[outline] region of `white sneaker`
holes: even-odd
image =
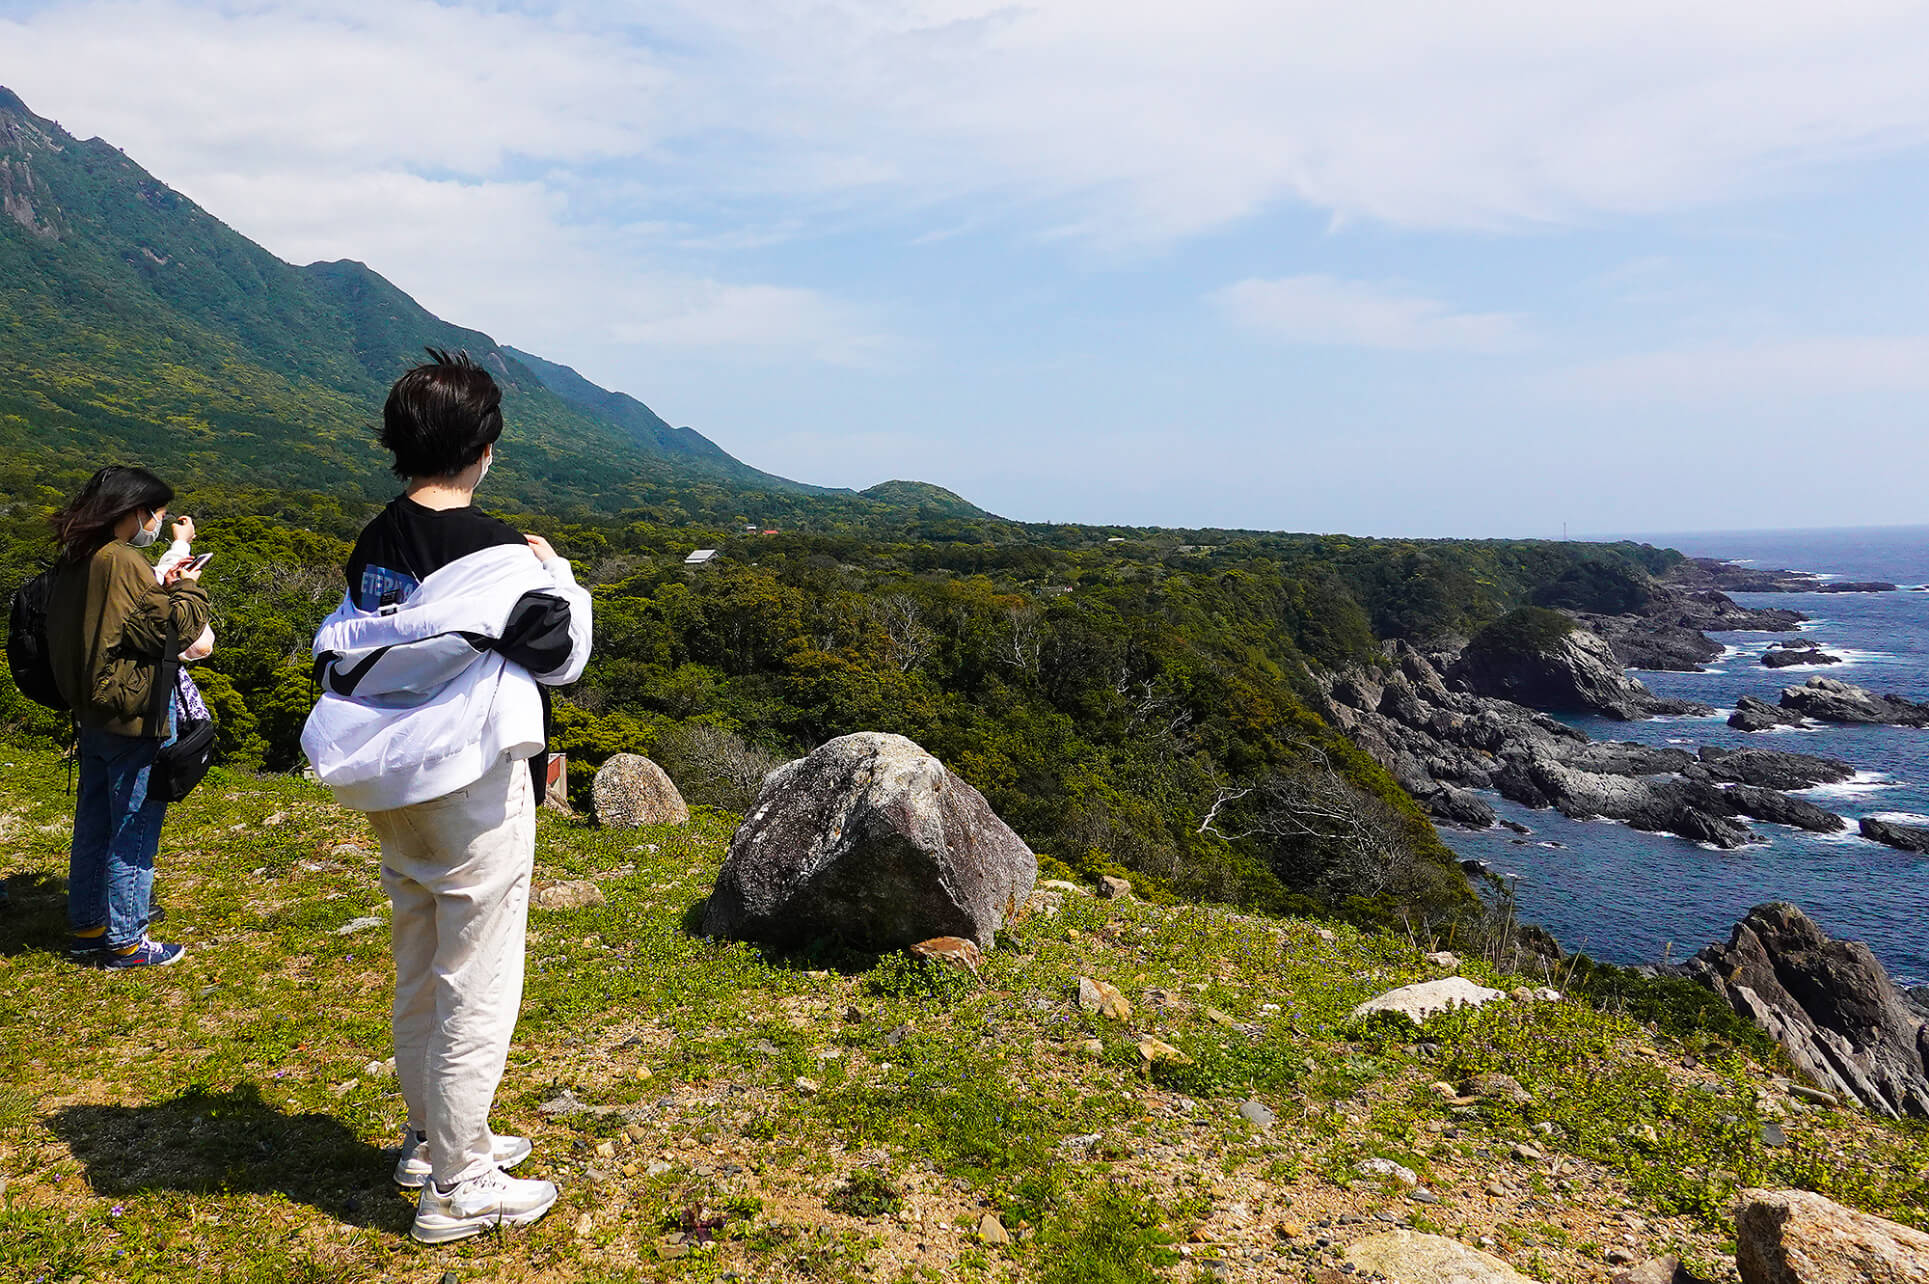
[[[405,1131],[401,1154],[393,1175],[396,1184],[405,1189],[420,1189],[428,1182],[432,1171],[431,1158],[426,1138],[412,1131]],[[496,1135],[491,1157],[498,1168],[504,1170],[513,1169],[528,1158],[532,1152],[531,1142],[521,1137]]]
[[[559,1192],[553,1183],[542,1180],[517,1179],[493,1169],[483,1175],[458,1184],[453,1190],[444,1195],[432,1181],[423,1187],[410,1235],[419,1242],[438,1244],[468,1238],[496,1226],[522,1226],[539,1220],[555,1202]]]

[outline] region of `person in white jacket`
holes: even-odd
[[[430,349],[433,360],[398,379],[385,404],[381,439],[409,486],[362,531],[347,565],[348,593],[314,639],[315,670],[321,696],[304,729],[302,746],[317,775],[344,805],[367,812],[382,845],[382,882],[393,903],[394,1033],[398,1077],[409,1116],[395,1180],[421,1191],[412,1236],[436,1244],[541,1218],[558,1197],[553,1183],[508,1176],[532,1151],[526,1139],[495,1135],[487,1122],[520,1006],[539,774],[546,745],[547,689],[579,678],[590,652],[591,600],[541,536],[525,535],[472,507],[473,494],[495,459],[502,424],[499,388],[473,360]]]

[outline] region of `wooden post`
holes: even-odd
[[[546,778],[544,794],[540,805],[566,813],[571,811],[567,789],[567,758],[565,754],[553,753],[548,756],[546,767]]]

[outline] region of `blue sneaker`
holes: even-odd
[[[99,965],[105,969],[116,970],[156,966],[169,966],[179,961],[185,954],[185,947],[177,944],[164,944],[145,938],[130,952],[124,953],[114,950],[107,950]]]

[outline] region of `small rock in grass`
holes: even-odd
[[[1424,961],[1431,965],[1451,971],[1458,970],[1461,961],[1457,955],[1449,951],[1437,951],[1428,953],[1423,956]]]
[[[614,1144],[610,1141],[605,1140],[595,1145],[594,1152],[599,1158],[614,1158],[616,1153]]]
[[[1129,1021],[1132,1014],[1132,1006],[1119,990],[1108,982],[1081,976],[1078,980],[1078,1005],[1081,1010],[1121,1022]]]
[[[1079,1046],[1081,1054],[1089,1058],[1097,1059],[1103,1055],[1104,1047],[1102,1040],[1094,1038],[1083,1040]]]
[[[589,880],[571,880],[540,885],[531,895],[531,904],[536,908],[548,910],[562,910],[598,907],[607,903],[601,888]]]
[[[815,1095],[821,1091],[821,1084],[809,1077],[799,1076],[795,1081],[796,1090],[802,1095],[809,1096]]]
[[[1381,1277],[1398,1281],[1451,1281],[1455,1284],[1527,1284],[1527,1279],[1498,1258],[1449,1239],[1407,1230],[1396,1230],[1359,1240],[1346,1250],[1345,1261],[1361,1272],[1378,1272]]]
[[[943,964],[968,973],[975,977],[983,963],[983,955],[975,941],[955,936],[942,936],[919,941],[908,948],[914,956]]]
[[[991,1245],[1005,1245],[1010,1243],[1010,1235],[995,1214],[987,1213],[980,1220],[977,1230],[977,1236],[984,1243]]]
[[[1463,1093],[1477,1097],[1502,1100],[1519,1105],[1531,1104],[1535,1098],[1512,1076],[1495,1073],[1487,1073],[1474,1076],[1463,1085]]]
[[[1320,928],[1315,930],[1315,936],[1323,942],[1331,943],[1337,939],[1336,933],[1329,929]]]
[[[1559,991],[1547,986],[1538,987],[1519,987],[1509,992],[1509,997],[1516,1002],[1560,1002],[1563,996]]]
[[[338,936],[346,936],[383,926],[383,920],[377,917],[358,917],[336,929],[334,934]]]
[[[1263,1132],[1274,1127],[1277,1121],[1276,1113],[1270,1108],[1256,1099],[1249,1099],[1238,1106],[1238,1114]]]
[[[1760,1130],[1761,1139],[1764,1146],[1772,1148],[1779,1148],[1787,1146],[1787,1137],[1782,1127],[1777,1123],[1771,1121],[1762,1123]]]
[[[671,1163],[660,1160],[650,1162],[646,1169],[647,1175],[653,1177],[662,1175],[671,1171],[673,1167]]]
[[[1538,1148],[1530,1143],[1523,1142],[1515,1145],[1511,1152],[1514,1158],[1523,1162],[1537,1162],[1544,1158],[1543,1152]]]
[[[593,1234],[594,1228],[594,1219],[591,1213],[585,1212],[578,1219],[575,1225],[575,1232],[578,1237],[587,1238]]]
[[[1381,1012],[1397,1012],[1418,1023],[1435,1014],[1459,1006],[1479,1007],[1504,997],[1502,992],[1480,986],[1465,978],[1456,976],[1397,988],[1359,1005],[1350,1016],[1356,1020]]]
[[[1409,1192],[1408,1198],[1414,1202],[1429,1205],[1437,1204],[1439,1200],[1438,1196],[1423,1187]]]
[[[1387,1159],[1375,1157],[1364,1160],[1358,1166],[1361,1172],[1369,1176],[1394,1180],[1403,1186],[1413,1187],[1418,1185],[1419,1178],[1411,1169]]]
[[[1148,1067],[1159,1062],[1166,1062],[1183,1065],[1193,1063],[1191,1058],[1173,1046],[1157,1038],[1147,1037],[1139,1042],[1137,1050],[1142,1060]]]
[[[1128,879],[1105,874],[1098,881],[1097,893],[1100,898],[1113,899],[1130,897],[1132,891],[1132,886]]]
[[[1203,1013],[1210,1022],[1229,1028],[1237,1028],[1238,1022],[1229,1014],[1219,1009],[1208,1006],[1203,1009]]]
[[[330,1090],[332,1094],[338,1097],[344,1097],[359,1085],[360,1080],[356,1078],[351,1078],[340,1083],[331,1086]]]
[[[1063,880],[1051,879],[1040,880],[1035,884],[1036,888],[1056,891],[1086,897],[1093,896],[1091,890],[1078,884]]]

